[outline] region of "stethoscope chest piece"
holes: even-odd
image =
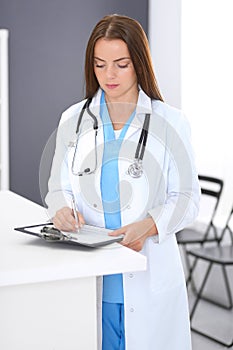
[[[141,160],[135,159],[133,163],[129,166],[128,171],[127,173],[133,178],[139,178],[141,177],[143,173],[143,169],[142,162]]]

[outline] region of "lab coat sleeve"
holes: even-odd
[[[48,209],[49,217],[53,218],[57,211],[63,207],[71,205],[72,191],[70,182],[69,178],[68,163],[67,157],[68,151],[68,141],[67,136],[69,133],[70,126],[70,122],[67,116],[67,113],[64,113],[61,118],[57,131],[56,140],[56,146],[51,169],[50,176],[48,183],[48,193],[45,199]]]
[[[181,112],[179,118],[169,125],[167,135],[168,140],[167,145],[166,155],[169,159],[167,163],[168,165],[164,170],[164,177],[166,185],[165,189],[166,192],[163,200],[157,201],[156,204],[148,213],[153,219],[156,225],[159,235],[153,236],[156,243],[160,243],[167,239],[170,235],[174,234],[190,224],[194,221],[198,214],[199,209],[200,191],[198,176],[195,165],[194,154],[191,143],[191,134],[189,124],[184,115]]]

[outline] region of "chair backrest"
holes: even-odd
[[[224,236],[227,231],[229,232],[232,244],[233,246],[233,232],[230,226],[231,219],[233,219],[233,205],[232,208],[230,212],[225,225],[222,231],[219,241],[222,242]]]
[[[201,189],[201,193],[203,197],[208,197],[207,203],[205,199],[204,202],[205,205],[204,209],[204,213],[206,210],[208,213],[208,219],[204,215],[204,221],[207,225],[205,229],[205,233],[203,239],[204,240],[206,240],[209,236],[211,232],[213,233],[214,237],[215,240],[219,241],[220,234],[219,234],[217,229],[214,224],[214,221],[219,204],[221,196],[223,189],[224,183],[222,179],[210,176],[200,175],[198,176],[199,180]],[[199,218],[200,220],[200,215],[203,214],[203,206],[202,209],[200,213]],[[207,214],[206,212],[205,215]],[[201,221],[202,223],[202,218]]]
[[[216,199],[215,205],[212,213],[211,222],[213,222],[214,217],[216,213],[219,203],[220,199],[223,189],[224,184],[223,180],[218,178],[209,176],[199,175],[198,177],[200,182],[201,190],[202,195],[205,195],[213,197]],[[209,185],[216,185],[216,188],[210,188]]]

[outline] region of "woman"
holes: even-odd
[[[102,350],[124,349],[131,350],[191,350],[187,295],[183,272],[175,233],[194,221],[198,212],[199,188],[190,141],[190,133],[187,121],[182,113],[164,103],[157,84],[153,69],[146,35],[138,22],[126,16],[112,15],[105,17],[95,26],[87,45],[85,67],[86,89],[86,99],[91,99],[89,110],[98,120],[98,131],[95,145],[93,134],[93,118],[86,112],[81,112],[86,100],[72,106],[63,113],[58,129],[56,148],[49,183],[49,192],[46,199],[55,226],[59,229],[72,231],[85,222],[91,224],[112,229],[115,236],[124,234],[121,244],[147,256],[148,266],[147,271],[129,274],[107,276],[103,277],[102,304]],[[145,150],[142,143],[140,154],[142,159],[132,165],[139,139],[141,134],[147,140]],[[73,196],[78,209],[78,224],[71,206]],[[75,131],[80,113],[82,113],[82,121],[78,127],[78,141],[75,148],[76,135]]]

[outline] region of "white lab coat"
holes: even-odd
[[[158,231],[158,235],[147,239],[141,252],[147,257],[147,271],[141,272],[123,273],[125,319],[126,350],[191,350],[191,345],[188,308],[185,281],[179,251],[176,240],[175,233],[193,222],[197,215],[198,211],[200,192],[190,139],[190,132],[188,122],[182,113],[160,101],[153,101],[140,89],[135,118],[128,129],[120,151],[118,164],[119,168],[121,212],[122,226],[150,215],[155,221]],[[58,129],[56,148],[49,183],[49,192],[46,198],[51,218],[60,207],[70,206],[72,193],[74,193],[77,204],[87,223],[104,227],[104,218],[100,192],[100,183],[101,163],[104,143],[102,123],[99,114],[99,108],[101,91],[99,90],[93,99],[89,109],[98,117],[99,128],[97,139],[97,148],[98,158],[97,171],[93,174],[86,176],[74,176],[71,171],[76,139],[75,133],[78,117],[84,101],[72,106],[63,113]],[[80,135],[75,166],[82,170],[88,167],[92,168],[94,163],[93,138],[93,132],[91,119],[85,112]],[[144,119],[145,113],[151,113],[149,133],[143,164],[144,171],[142,177],[138,179],[131,178],[127,173],[128,167],[132,162]],[[98,294],[101,302],[101,286]]]

